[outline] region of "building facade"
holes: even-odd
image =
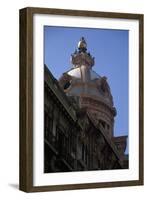
[[[106,76],[102,77],[95,72],[92,68],[95,63],[94,57],[87,51],[87,44],[84,38],[82,37],[78,44],[78,48],[71,56],[72,68],[68,71],[63,73],[59,81],[56,80],[46,66],[44,72],[44,173],[55,172],[82,171],[87,170],[95,170],[118,169],[128,168],[128,157],[124,154],[126,147],[126,136],[114,137],[114,118],[117,114],[113,103],[113,99],[109,85]]]

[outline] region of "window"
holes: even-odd
[[[67,144],[66,140],[67,142],[65,134],[63,132],[60,127],[56,127],[56,142],[58,150],[61,154],[65,154],[66,153],[67,145],[65,144]]]
[[[70,87],[71,83],[69,81],[65,83],[64,86],[64,90],[68,89]]]
[[[85,158],[85,148],[83,143],[82,145],[82,159],[84,162]]]
[[[88,164],[88,149],[86,145],[82,144],[82,160],[86,163],[84,164]]]
[[[52,135],[53,121],[53,120],[50,115],[49,115],[47,111],[45,111],[44,118],[44,133],[46,138],[49,139],[50,135]]]

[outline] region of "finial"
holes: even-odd
[[[87,44],[84,38],[85,37],[81,37],[81,38],[78,44],[78,49],[81,51],[85,52],[87,49]]]
[[[72,55],[71,53],[71,61],[72,65],[74,68],[83,65],[90,67],[92,67],[94,64],[94,59],[90,53],[91,52],[87,52],[87,45],[86,41],[84,37],[81,37],[80,41],[78,43],[78,52],[76,49],[75,51]]]

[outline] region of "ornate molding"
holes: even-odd
[[[83,65],[87,66],[88,67],[92,67],[95,63],[94,57],[91,56],[90,53],[84,52],[75,52],[75,53],[71,55],[71,63],[72,63],[74,67],[79,67]]]

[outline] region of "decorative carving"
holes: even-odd
[[[59,84],[62,89],[64,90],[68,88],[70,86],[72,78],[71,77],[71,76],[66,73],[64,73],[59,80]]]
[[[87,54],[86,50],[87,52],[87,44],[84,38],[85,37],[82,37],[79,42],[78,45],[78,52],[76,49],[75,51],[71,56],[71,62],[74,66],[75,67],[81,67],[79,66],[84,65],[88,67],[92,67],[94,64],[94,56],[93,58],[89,52]]]
[[[89,54],[87,52],[83,53],[85,52],[78,52],[71,55],[71,62],[74,66],[75,67],[80,67],[82,65],[89,66],[87,67],[92,67],[94,64],[94,57],[93,57]]]
[[[111,91],[109,85],[107,81],[107,77],[103,76],[105,77],[102,77],[96,80],[97,88],[100,93],[105,97],[108,98],[112,105],[113,105],[113,99],[111,93]]]
[[[108,86],[107,80],[107,76],[106,78],[105,76],[101,78],[101,89],[105,94],[110,95],[111,94],[109,84]]]

